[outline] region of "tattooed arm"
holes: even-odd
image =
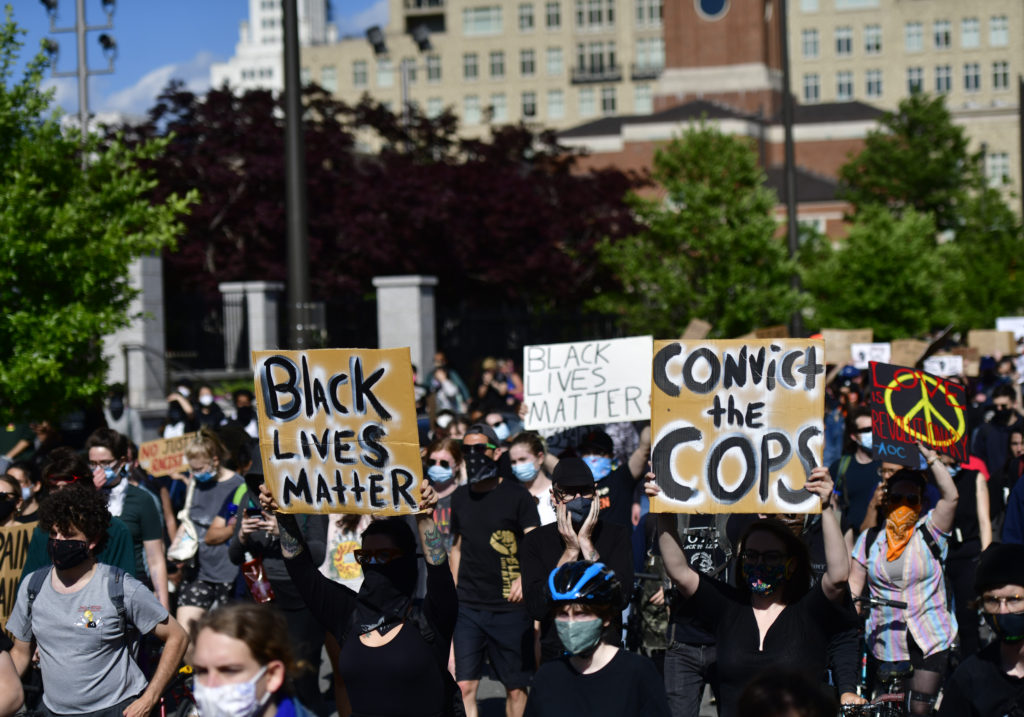
[[[421,488],[421,510],[416,516],[418,530],[425,560],[428,565],[436,566],[444,564],[447,560],[447,556],[444,544],[444,539],[433,518],[433,511],[437,501],[437,495],[425,479]]]

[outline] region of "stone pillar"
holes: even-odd
[[[434,276],[408,275],[398,276],[375,277],[372,282],[377,291],[378,346],[382,348],[409,347],[412,361],[419,368],[421,380],[432,367],[436,344],[434,288],[439,281]]]
[[[225,367],[230,370],[237,368],[239,348],[244,339],[249,350],[279,349],[278,325],[281,295],[285,287],[284,282],[248,281],[244,282],[225,282],[217,285],[223,297],[225,344]],[[248,368],[247,360],[242,367]]]
[[[140,412],[157,411],[162,414],[165,406],[167,372],[166,367],[162,267],[162,258],[158,254],[138,258],[129,266],[129,286],[142,292],[130,303],[128,314],[134,317],[128,326],[104,338],[104,352],[109,361],[107,380],[111,383],[124,383],[127,388],[127,400],[129,405]]]

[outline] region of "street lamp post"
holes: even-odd
[[[102,5],[108,21],[103,25],[88,25],[86,21],[85,8],[85,0],[75,0],[76,14],[74,26],[56,27],[58,0],[41,0],[48,13],[50,24],[49,32],[53,34],[74,33],[76,37],[77,53],[76,67],[74,71],[56,71],[59,44],[51,39],[44,40],[44,49],[51,58],[52,68],[52,76],[56,78],[71,77],[77,78],[78,102],[78,111],[83,143],[87,134],[89,115],[88,88],[88,76],[113,74],[117,50],[117,45],[113,38],[105,32],[97,38],[99,43],[108,62],[107,68],[90,70],[88,64],[86,38],[88,32],[109,30],[113,29],[112,19],[115,5],[115,0],[102,0]]]

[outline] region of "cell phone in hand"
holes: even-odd
[[[248,506],[245,510],[245,517],[258,517],[262,515],[262,509],[257,506]]]

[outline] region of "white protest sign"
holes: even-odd
[[[928,358],[924,361],[923,370],[927,373],[942,377],[947,377],[961,375],[964,371],[964,360],[962,355],[936,355]]]
[[[1020,341],[1024,336],[1024,317],[998,317],[996,320],[996,330],[1001,331],[1010,331],[1014,333],[1015,340]]]
[[[873,361],[884,363],[890,363],[891,355],[891,343],[855,343],[851,344],[851,357],[855,368],[862,370],[866,370],[869,366],[869,362]]]
[[[653,353],[652,336],[543,345],[525,346],[523,352],[524,380],[524,401],[529,407],[524,426],[530,430],[599,424],[650,419],[651,365]]]

